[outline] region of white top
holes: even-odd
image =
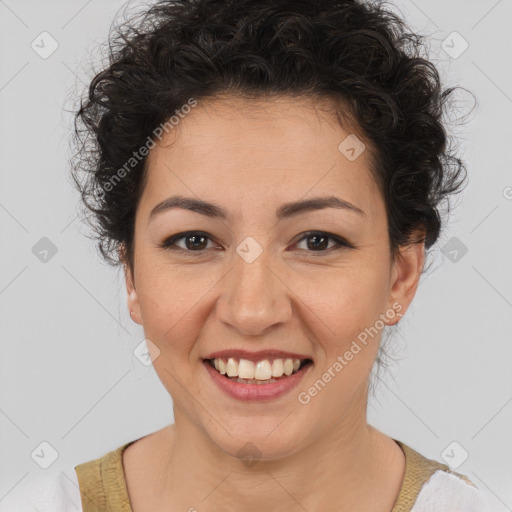
[[[72,469],[66,473],[62,472],[37,477],[36,481],[22,483],[6,495],[0,502],[0,512],[82,512],[81,499],[76,471]],[[490,512],[490,507],[482,491],[470,485],[464,480],[455,475],[438,469],[422,488],[414,505],[410,512]]]
[[[464,480],[453,474],[438,469],[431,477],[426,484],[424,484],[411,511],[413,512],[490,512],[490,506],[485,496],[482,491],[470,485]]]

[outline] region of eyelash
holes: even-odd
[[[204,237],[213,241],[211,237],[207,233],[200,231],[189,231],[176,234],[163,241],[159,246],[160,248],[190,254],[196,253],[200,254],[204,253],[207,249],[195,250],[190,250],[175,246],[176,242],[189,236],[195,235],[200,237]],[[326,232],[318,231],[310,231],[303,234],[303,236],[296,242],[297,244],[308,238],[315,236],[325,237],[334,241],[336,245],[327,249],[315,251],[306,249],[307,252],[314,253],[330,253],[334,250],[337,250],[343,248],[356,248],[354,246],[341,237]]]

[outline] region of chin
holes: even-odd
[[[252,467],[259,461],[270,461],[283,459],[292,455],[298,451],[301,446],[306,446],[306,435],[290,430],[290,424],[285,425],[284,416],[272,418],[266,417],[255,429],[255,418],[249,418],[232,422],[226,432],[220,426],[210,433],[210,440],[217,448],[232,457],[239,459],[248,467]]]

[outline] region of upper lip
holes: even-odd
[[[308,355],[272,349],[253,352],[241,349],[229,349],[227,350],[217,351],[212,353],[205,357],[205,359],[226,358],[232,357],[240,359],[241,358],[257,362],[268,358],[299,359],[303,360],[306,359],[311,359]]]

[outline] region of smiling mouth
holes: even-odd
[[[307,366],[312,364],[312,359],[303,359],[281,358],[265,359],[255,362],[242,358],[231,357],[229,358],[220,358],[206,359],[205,361],[221,375],[232,381],[247,384],[269,384],[286,378],[297,373]]]

